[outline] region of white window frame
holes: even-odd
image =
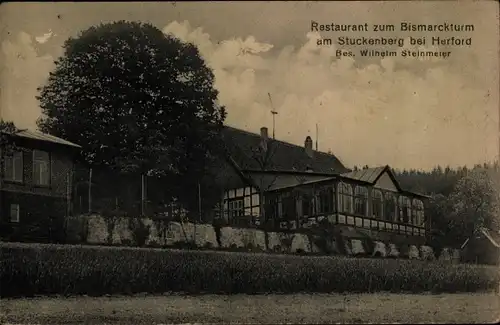
[[[368,212],[368,189],[365,187],[360,185],[356,185],[354,188],[354,193],[353,195],[354,199],[353,210],[354,214],[363,216],[367,216]],[[362,208],[363,212],[359,213],[358,208]]]
[[[372,217],[380,220],[384,220],[385,219],[384,214],[384,202],[385,204],[383,192],[379,189],[375,188],[373,189],[372,190],[372,194],[371,198],[372,200]]]
[[[4,156],[4,178],[6,181],[23,183],[24,177],[24,160],[23,153],[20,151],[16,151]],[[12,166],[12,177],[8,178],[7,175],[7,161],[9,160],[11,161],[10,165]],[[20,178],[16,180],[16,172],[17,170],[16,165],[16,161],[20,161]]]
[[[51,160],[50,153],[45,151],[37,150],[33,150],[33,183],[38,186],[50,186],[51,180]],[[46,176],[47,183],[43,182],[44,178],[43,177],[42,168],[39,169],[40,174],[38,175],[36,174],[36,170],[35,166],[37,163],[41,165],[43,164],[41,163],[46,163],[46,167],[47,177]],[[47,155],[47,160],[36,159],[36,154],[37,152],[42,153]]]
[[[15,203],[11,203],[10,206],[9,214],[9,218],[10,222],[15,223],[19,223],[20,221],[20,208],[19,204]],[[16,213],[14,219],[13,216],[13,208],[15,208]]]
[[[244,216],[245,212],[244,205],[244,201],[243,197],[236,197],[238,198],[229,199],[228,202],[228,213],[230,217],[231,218],[235,218],[239,217]]]
[[[339,182],[338,187],[339,188],[338,193],[340,205],[340,213],[348,214],[352,214],[354,209],[353,205],[354,205],[353,198],[354,200],[354,193],[351,184],[342,182]]]

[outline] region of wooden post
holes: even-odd
[[[88,213],[91,214],[92,212],[92,176],[93,172],[92,168],[90,168],[89,173],[88,191]]]
[[[145,189],[145,175],[143,174],[141,174],[141,216],[144,216],[145,214],[145,196],[146,198]]]
[[[68,179],[67,180],[67,198],[66,196],[67,202],[67,209],[66,213],[67,213],[66,217],[68,218],[70,216],[71,212],[71,197],[72,179],[72,174],[70,169],[67,174]]]
[[[199,221],[201,224],[202,220],[202,205],[201,190],[201,186],[199,182],[198,184],[198,195],[199,203],[198,201],[199,215]]]

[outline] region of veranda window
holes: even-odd
[[[351,185],[342,182],[340,183],[339,184],[339,194],[340,212],[347,213],[352,213],[353,195],[353,193]]]
[[[372,213],[375,218],[379,219],[383,219],[383,198],[382,191],[375,188],[372,192]]]
[[[397,205],[396,197],[391,193],[386,193],[385,196],[385,216],[387,221],[390,221],[397,222],[397,213],[396,209]]]
[[[419,227],[423,227],[424,225],[424,205],[422,201],[414,198],[413,202],[413,206],[414,224],[415,225]]]
[[[404,196],[400,196],[399,199],[399,206],[400,212],[399,217],[399,221],[403,223],[408,223],[410,222],[411,212],[411,202],[409,198]]]
[[[355,214],[364,216],[367,214],[367,210],[368,192],[366,188],[362,186],[356,186],[355,188],[354,195],[355,205],[354,203],[355,210]]]
[[[319,191],[318,196],[318,213],[323,214],[331,213],[334,212],[334,190],[331,186],[327,188],[323,188]]]

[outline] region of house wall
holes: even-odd
[[[33,177],[33,149],[24,148],[23,153],[23,178],[22,182],[15,182],[8,180],[3,180],[0,192],[1,197],[0,212],[0,222],[2,229],[2,236],[6,236],[10,234],[21,233],[27,236],[35,230],[35,233],[40,233],[36,229],[41,227],[45,229],[45,233],[49,230],[49,220],[53,220],[66,215],[68,208],[67,196],[68,192],[71,188],[71,180],[73,167],[73,163],[69,154],[62,149],[45,145],[38,150],[49,152],[50,166],[49,186],[43,186],[34,184]],[[10,218],[11,204],[19,204],[19,222],[11,222]],[[34,234],[35,237],[42,237],[47,236],[47,234]]]
[[[62,219],[66,214],[67,202],[65,198],[45,195],[36,195],[28,193],[3,191],[1,211],[3,217],[0,223],[0,236],[11,240],[40,239],[47,242],[50,239],[54,239],[63,233],[57,234],[57,227],[62,225]],[[10,204],[19,204],[19,223],[15,223],[9,222],[10,214]]]
[[[68,183],[71,178],[71,173],[73,169],[73,162],[64,152],[58,151],[53,151],[49,152],[50,156],[50,186],[45,186],[35,185],[33,181],[33,149],[26,149],[27,151],[23,152],[23,182],[15,182],[4,180],[2,190],[10,192],[18,192],[30,194],[59,197],[66,197],[68,188]]]
[[[384,173],[383,173],[374,185],[375,188],[378,188],[391,191],[396,192],[398,191],[396,186],[395,185],[387,172],[386,172]]]
[[[416,237],[416,242],[420,243],[424,242],[427,231],[424,226],[418,226],[418,219],[424,218],[424,210],[409,210],[410,218],[408,222],[402,221],[398,216],[402,209],[396,204],[391,206],[386,203],[386,195],[393,195],[397,203],[400,194],[389,190],[381,190],[370,186],[352,183],[343,180],[342,182],[337,182],[309,185],[303,186],[272,194],[275,198],[270,197],[270,201],[283,202],[283,198],[295,192],[294,198],[297,202],[296,216],[289,221],[281,220],[279,211],[284,210],[279,208],[275,209],[278,213],[279,229],[309,228],[326,218],[332,224],[358,228],[368,232],[374,238],[379,238],[384,241],[387,236],[401,235],[405,237]],[[329,211],[320,211],[321,199],[318,193],[330,187],[333,191],[333,208]],[[382,215],[378,217],[374,215],[373,202],[374,189],[381,191],[382,197],[379,206],[382,205]],[[309,215],[303,211],[302,205],[307,197],[310,202],[312,213]],[[357,195],[355,190],[358,185],[366,189],[364,197]],[[395,213],[396,219],[387,213],[389,208]],[[356,207],[364,206],[361,213]],[[390,184],[386,183],[384,187],[388,188]]]
[[[223,195],[222,212],[222,216],[225,221],[229,223],[234,222],[238,222],[234,219],[241,217],[248,219],[251,221],[258,221],[260,214],[260,203],[258,190],[254,187],[246,186],[247,187],[242,187],[226,190]]]
[[[496,247],[484,236],[480,236],[479,238],[472,238],[467,244],[464,249],[462,256],[462,261],[469,263],[473,263],[496,265],[500,265],[500,249]]]

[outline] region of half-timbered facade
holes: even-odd
[[[267,216],[276,222],[281,229],[287,229],[308,228],[324,219],[328,220],[332,224],[344,226],[348,229],[352,228],[361,229],[375,238],[384,239],[382,233],[387,233],[389,237],[395,234],[420,238],[417,242],[423,242],[429,231],[425,216],[425,202],[428,197],[402,190],[388,165],[386,166],[345,173],[318,181],[313,181],[292,187],[286,187],[267,192],[266,199]]]
[[[427,196],[407,191],[401,188],[389,166],[350,171],[333,155],[314,150],[311,138],[307,137],[303,147],[268,138],[266,128],[262,128],[260,136],[244,131],[226,127],[223,132],[227,150],[228,163],[234,172],[235,177],[225,186],[219,211],[219,217],[229,224],[244,226],[260,226],[264,220],[275,228],[299,229],[307,228],[325,218],[333,224],[345,226],[347,232],[355,228],[367,232],[372,236],[379,234],[415,237],[419,241],[424,240],[429,231],[425,216],[425,204]]]

